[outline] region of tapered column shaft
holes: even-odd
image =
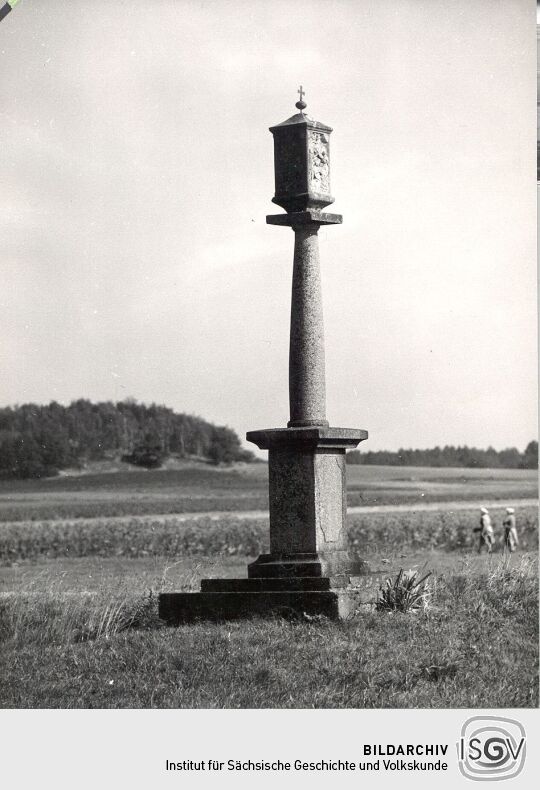
[[[324,331],[318,241],[318,224],[300,227],[294,227],[295,237],[294,260],[292,287],[289,368],[289,388],[290,416],[289,427],[298,427],[314,425],[328,425],[326,417]]]

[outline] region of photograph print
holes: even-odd
[[[163,0],[108,3],[14,0],[0,10],[2,151],[2,383],[0,389],[0,706],[5,709],[497,709],[538,707],[538,516],[536,219],[533,156],[536,38],[534,8],[528,0],[334,0]]]

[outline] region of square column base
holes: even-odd
[[[270,531],[270,553],[261,555],[248,566],[248,579],[202,579],[200,593],[163,593],[159,600],[159,616],[170,625],[206,620],[221,621],[257,616],[324,616],[334,620],[344,620],[375,604],[379,587],[388,575],[387,571],[370,572],[367,562],[351,557],[347,550],[346,519],[345,450],[367,438],[367,431],[325,426],[298,427],[250,432],[246,438],[269,452]]]
[[[376,602],[378,589],[388,573],[376,572],[353,579],[353,583],[343,587],[332,587],[333,580],[327,577],[311,579],[276,578],[272,579],[211,579],[201,581],[201,593],[162,593],[159,598],[159,615],[168,625],[179,625],[203,620],[217,622],[255,617],[274,617],[279,616],[288,618],[322,616],[335,620],[347,620],[362,611],[370,610]]]
[[[340,587],[346,586],[352,576],[357,576],[369,570],[364,562],[350,557],[347,550],[346,507],[346,470],[345,451],[367,438],[367,431],[318,425],[298,428],[272,429],[249,432],[246,438],[260,448],[269,450],[269,485],[270,553],[262,555],[248,567],[249,577],[332,577],[340,579]]]

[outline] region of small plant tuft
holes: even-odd
[[[379,590],[379,596],[375,608],[380,611],[394,611],[407,612],[421,609],[427,610],[432,591],[427,580],[431,575],[431,571],[421,577],[418,570],[406,570],[400,569],[395,579],[388,578]]]

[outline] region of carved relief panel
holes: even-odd
[[[327,134],[310,129],[308,132],[308,155],[309,159],[308,176],[308,185],[309,191],[324,194],[330,194],[329,150],[329,138]]]

